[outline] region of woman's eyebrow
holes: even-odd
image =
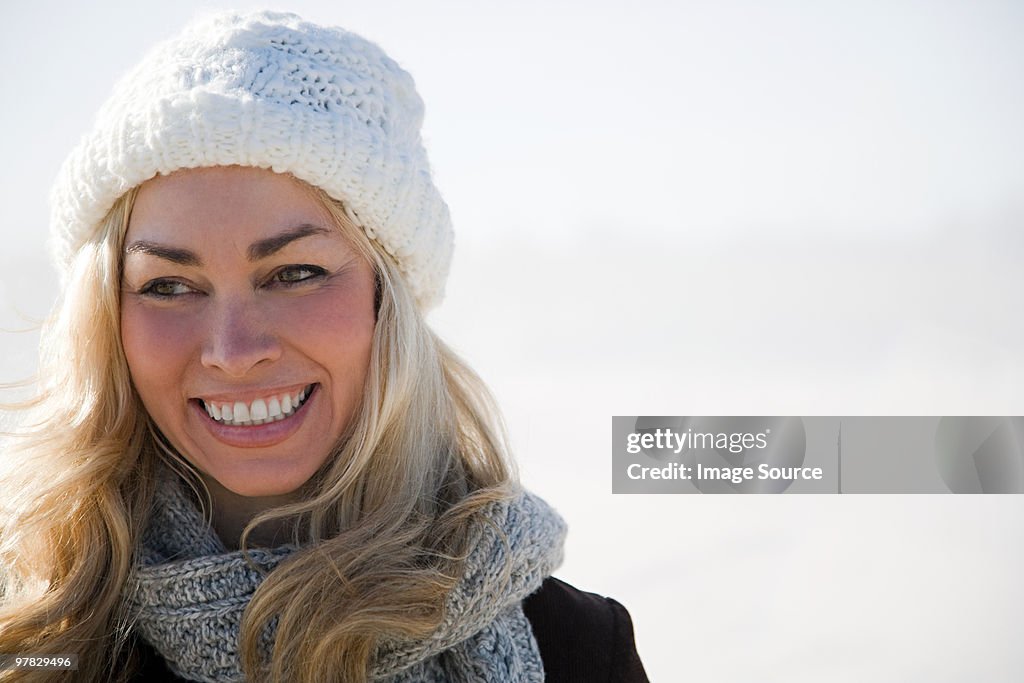
[[[146,254],[160,258],[182,265],[196,267],[201,266],[201,261],[195,253],[185,249],[171,247],[152,242],[139,240],[129,244],[125,249],[125,254],[138,253]]]
[[[266,258],[276,253],[292,242],[311,235],[320,234],[329,234],[331,231],[324,227],[310,224],[301,224],[276,235],[256,241],[247,248],[247,259],[252,262]],[[130,243],[125,249],[125,254],[136,253],[142,253],[164,259],[180,265],[198,267],[202,265],[201,259],[193,252],[189,250],[160,244],[143,240]]]
[[[276,235],[255,242],[247,249],[247,257],[249,261],[257,261],[268,257],[279,251],[292,242],[311,235],[320,234],[327,234],[331,232],[327,228],[310,224],[302,224]]]

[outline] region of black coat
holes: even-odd
[[[647,683],[648,679],[635,647],[632,624],[628,611],[615,600],[591,593],[583,592],[566,583],[552,577],[545,580],[540,589],[524,601],[523,608],[538,644],[545,671],[545,683]]]
[[[523,602],[524,612],[530,623],[540,651],[546,674],[546,683],[649,683],[635,647],[631,619],[625,608],[613,599],[581,591],[553,577],[545,580],[540,588]],[[161,657],[141,640],[137,652],[141,661],[141,667],[133,680],[148,683],[174,682],[182,680],[169,671]]]

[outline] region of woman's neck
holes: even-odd
[[[227,489],[209,475],[201,475],[210,493],[212,501],[212,528],[228,550],[236,550],[240,548],[242,531],[254,517],[267,510],[294,502],[297,498],[298,493],[261,497],[248,497],[237,494]],[[291,541],[292,518],[282,518],[269,521],[258,526],[248,535],[247,542],[248,547],[275,547]]]

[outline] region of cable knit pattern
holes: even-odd
[[[565,529],[564,521],[541,499],[525,491],[513,500],[488,506],[485,520],[473,525],[465,572],[446,602],[444,622],[431,637],[418,641],[390,639],[379,646],[371,666],[371,680],[390,683],[442,682],[465,683],[499,681],[511,683],[543,683],[544,673],[537,645],[520,603],[561,563]],[[165,471],[156,496],[152,516],[142,541],[141,560],[129,598],[138,615],[137,629],[179,676],[195,681],[242,681],[237,645],[242,613],[264,576],[246,561],[241,551],[228,552],[209,527],[175,475]],[[248,553],[255,563],[269,572],[297,549],[292,545],[273,549],[257,549]],[[269,631],[264,642],[268,650],[273,639]],[[498,530],[507,537],[507,547],[500,537]],[[512,571],[503,577],[506,562]]]
[[[187,27],[182,34],[159,45],[117,84],[111,97],[100,110],[95,125],[65,161],[51,195],[51,233],[53,252],[65,278],[75,252],[94,236],[99,223],[121,194],[156,175],[182,169],[218,165],[254,166],[292,174],[343,202],[355,221],[395,257],[421,307],[427,309],[441,300],[454,242],[447,207],[434,184],[420,133],[424,109],[411,77],[376,45],[344,29],[320,27],[283,12],[231,12],[216,13]]]

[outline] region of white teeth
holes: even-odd
[[[252,402],[250,412],[252,421],[264,421],[268,416],[268,411],[266,403],[261,399],[257,399]]]
[[[272,418],[276,418],[282,416],[281,407],[277,397],[272,397],[269,401],[267,406],[268,410],[268,415]]]
[[[293,394],[284,394],[256,399],[249,403],[238,401],[227,403],[203,402],[206,411],[212,418],[224,424],[235,426],[248,426],[264,424],[285,419],[297,410],[304,402],[310,393],[309,386]]]

